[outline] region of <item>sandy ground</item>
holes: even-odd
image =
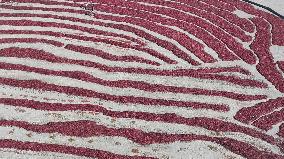
[[[261,4],[265,6],[267,6],[279,13],[279,14],[284,15],[284,0],[251,0],[251,1]]]

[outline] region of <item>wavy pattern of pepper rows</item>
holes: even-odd
[[[283,158],[284,114],[284,20],[240,0],[74,0],[0,0],[0,148],[2,158],[12,155],[21,158],[64,158],[180,158],[184,157],[205,158],[206,153],[211,154],[218,158],[239,158],[266,159]]]

